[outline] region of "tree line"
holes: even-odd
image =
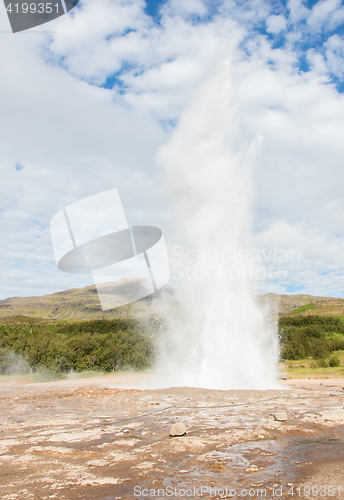
[[[304,359],[308,357],[315,359],[322,359],[339,350],[344,350],[344,325],[340,317],[332,316],[326,316],[309,315],[305,316],[282,316],[279,321],[279,334],[281,346],[281,358],[287,360],[291,360]]]
[[[151,365],[154,357],[152,338],[143,332],[135,321],[123,318],[111,320],[93,320],[70,323],[69,322],[16,324],[0,324],[0,373],[11,373],[11,368],[19,361],[12,354],[21,355],[21,365],[26,364],[31,371],[41,367],[45,367],[55,372],[80,371],[102,371],[107,372],[129,367],[136,369],[144,369]]]
[[[154,338],[163,327],[160,321],[152,321],[149,327],[130,318],[119,318],[110,320],[101,319],[72,322],[65,321],[47,322],[31,322],[27,319],[26,323],[13,321],[0,324],[0,373],[8,373],[34,371],[43,367],[57,373],[72,371],[96,371],[109,372],[128,367],[139,370],[151,367],[155,358]],[[344,350],[344,324],[338,316],[282,316],[279,321],[279,336],[281,348],[281,359],[288,360],[304,359],[310,357],[317,360],[325,358],[338,350]]]

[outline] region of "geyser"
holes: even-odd
[[[261,140],[258,136],[250,145],[243,141],[233,109],[230,81],[229,62],[225,60],[202,87],[182,117],[170,141],[159,150],[157,160],[166,172],[166,191],[175,205],[174,219],[178,242],[171,252],[171,275],[181,283],[174,298],[164,312],[167,328],[159,337],[156,383],[160,386],[191,386],[218,389],[263,389],[276,387],[278,351],[277,326],[269,309],[258,304],[255,295],[255,280],[259,269],[246,257],[252,250],[252,226],[251,203],[253,195],[251,171]],[[236,249],[235,258],[229,248]]]

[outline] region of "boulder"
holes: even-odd
[[[185,435],[187,431],[186,427],[183,422],[177,422],[172,425],[170,430],[169,435],[174,437],[175,436],[180,436]]]
[[[287,412],[283,410],[279,410],[275,412],[274,416],[275,420],[279,421],[283,421],[287,420]]]

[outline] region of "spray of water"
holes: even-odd
[[[204,85],[182,117],[170,142],[160,149],[157,158],[167,175],[167,189],[176,206],[174,217],[181,245],[172,249],[172,275],[182,283],[165,312],[166,330],[159,336],[158,347],[157,380],[159,386],[191,386],[218,389],[263,389],[276,387],[276,373],[278,350],[276,322],[271,319],[271,311],[258,305],[255,296],[255,266],[247,257],[251,249],[252,228],[251,203],[253,192],[250,174],[261,140],[258,136],[250,145],[241,138],[238,123],[233,114],[233,103],[231,99],[230,64],[226,60]]]

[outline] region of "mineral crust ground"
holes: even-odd
[[[44,383],[0,382],[0,437],[0,495],[3,500],[53,499],[70,500],[104,500],[148,498],[262,498],[273,499],[282,498],[335,499],[344,498],[344,379],[285,381],[280,390],[246,391],[229,390],[225,391],[182,387],[150,390],[124,389],[125,383],[132,384],[130,377],[115,375]],[[176,421],[184,422],[188,430],[184,436],[171,437],[168,432]],[[282,421],[274,419],[276,414],[283,417]]]

